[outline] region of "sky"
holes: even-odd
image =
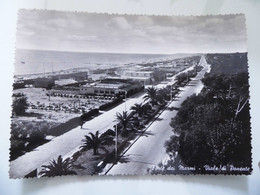
[[[120,15],[88,13],[66,12],[39,10],[20,10],[18,16],[16,40],[16,48],[21,49],[51,50],[64,51],[87,52],[118,53],[140,53],[163,54],[186,53],[220,53],[243,52],[247,52],[247,45],[245,19],[244,14],[232,15],[204,16],[156,16],[134,15]]]

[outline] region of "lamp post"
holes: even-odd
[[[125,112],[126,110],[126,103],[127,95],[127,91],[125,91]]]
[[[117,159],[117,150],[118,146],[117,148],[118,141],[117,130],[117,123],[116,121],[115,135],[115,159]]]
[[[118,131],[117,127],[118,128],[117,126],[118,122],[116,118],[113,122],[116,122],[115,129],[115,159],[117,159],[117,154],[118,156],[117,152],[118,153],[117,149],[118,147],[118,134],[117,129]]]
[[[127,92],[126,90],[123,90],[125,97],[125,112],[126,110],[126,104]]]
[[[173,88],[172,84],[171,86],[170,99],[171,102],[172,100],[172,86]]]

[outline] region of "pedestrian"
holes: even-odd
[[[81,118],[80,123],[81,129],[82,129],[84,122]]]

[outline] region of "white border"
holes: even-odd
[[[0,143],[0,194],[93,194],[174,194],[178,193],[183,194],[258,194],[260,191],[260,172],[257,164],[260,159],[260,120],[258,120],[258,115],[260,95],[259,87],[260,79],[259,75],[260,71],[260,38],[259,40],[260,30],[259,22],[260,14],[260,1],[256,0],[199,0],[195,1],[185,0],[91,0],[17,0],[0,0],[0,61],[1,69],[0,73],[1,105],[0,114],[1,118]],[[11,91],[13,68],[15,41],[16,18],[17,10],[21,8],[34,9],[51,9],[75,11],[83,11],[104,13],[137,14],[176,15],[225,14],[236,13],[245,13],[247,21],[248,35],[248,48],[250,80],[252,129],[253,163],[254,170],[252,176],[160,176],[127,176],[99,177],[95,176],[51,178],[43,179],[13,180],[8,179],[9,135],[10,119]]]

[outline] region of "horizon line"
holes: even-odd
[[[248,51],[239,51],[221,52],[189,52],[183,53],[185,52],[175,53],[135,53],[117,52],[107,52],[89,51],[76,51],[62,50],[44,49],[30,49],[20,48],[16,48],[16,50],[23,50],[40,51],[47,51],[62,52],[79,53],[95,53],[112,54],[130,54],[151,55],[169,55],[186,54],[195,54],[199,55],[206,54],[217,54],[240,53],[248,53]]]

